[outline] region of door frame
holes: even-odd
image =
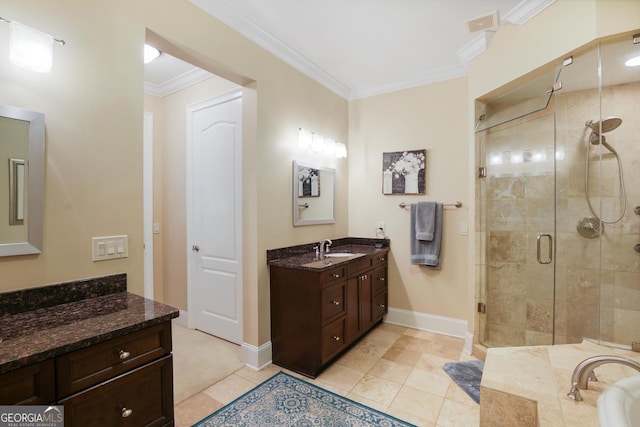
[[[153,241],[153,157],[153,137],[154,115],[150,112],[144,111],[143,116],[143,213],[144,273],[143,278],[144,288],[144,297],[151,300],[154,300],[154,264]]]
[[[193,177],[190,171],[193,159],[192,115],[198,110],[226,102],[236,98],[243,98],[243,91],[241,87],[227,92],[208,97],[202,100],[188,104],[186,108],[186,203],[186,211],[185,215],[186,229],[187,287],[187,328],[196,329],[196,311],[191,309],[195,306],[196,297],[193,282],[196,273],[196,264],[194,260],[192,246],[195,238],[192,220],[193,190]],[[240,342],[244,342],[243,326],[244,322],[243,303],[243,290],[239,296],[240,300],[239,305],[240,309],[238,318],[240,322],[241,337]],[[244,289],[243,273],[243,259],[242,236],[240,236],[240,282]],[[238,167],[240,168],[240,182],[237,187],[242,192],[242,181],[243,151],[241,148]],[[239,197],[240,203],[237,222],[242,225],[242,197]],[[244,133],[242,142],[244,146]]]

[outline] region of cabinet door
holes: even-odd
[[[65,427],[77,427],[128,426],[135,427],[172,425],[173,417],[172,356],[168,355],[156,361],[74,395],[59,402],[65,409]]]
[[[362,332],[365,332],[370,329],[374,322],[373,299],[373,271],[370,270],[357,277],[360,284],[360,315]]]
[[[346,321],[347,321],[346,328],[346,338],[347,344],[349,344],[357,339],[362,332],[360,313],[360,279],[357,277],[352,277],[347,282],[347,287],[346,306],[347,310]]]

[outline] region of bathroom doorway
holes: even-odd
[[[478,206],[477,224],[479,247],[478,341],[488,347],[574,343],[587,339],[603,344],[629,348],[632,341],[640,340],[637,326],[640,321],[640,210],[640,191],[635,184],[640,181],[638,139],[640,127],[636,112],[640,106],[640,67],[624,67],[625,60],[640,54],[640,44],[634,44],[630,34],[617,39],[591,45],[516,89],[498,98],[478,103],[476,199]]]
[[[222,289],[214,295],[208,295],[206,300],[201,297],[190,295],[192,286],[189,282],[191,260],[199,255],[192,250],[194,244],[204,249],[199,254],[208,253],[212,245],[201,243],[206,239],[211,242],[211,235],[199,236],[197,231],[188,237],[188,181],[202,182],[200,178],[192,176],[193,169],[187,158],[187,152],[188,106],[196,104],[204,98],[212,98],[233,92],[244,94],[247,90],[238,84],[197,67],[168,53],[165,49],[157,60],[159,69],[154,70],[157,81],[151,79],[145,80],[145,109],[153,114],[153,187],[145,187],[145,192],[153,192],[153,212],[152,225],[145,219],[145,226],[153,225],[154,283],[154,299],[181,308],[180,322],[183,326],[200,329],[238,344],[242,342],[242,288],[231,294]],[[212,301],[233,311],[234,327],[230,336],[227,330],[213,330],[198,324],[194,315],[198,310],[197,303],[208,304]],[[236,208],[233,220],[217,218],[214,224],[224,230],[233,230],[243,225],[240,210]],[[240,201],[242,188],[240,183],[232,184],[226,176],[220,183],[235,190]],[[231,160],[242,165],[243,156],[234,151],[232,158],[219,157],[227,163]],[[198,170],[215,171],[217,165],[213,161],[210,168],[199,168]],[[225,242],[243,250],[237,241]],[[162,40],[154,36],[153,41],[162,44]],[[244,108],[240,103],[240,118]],[[242,138],[242,131],[237,133]],[[251,103],[249,108],[256,107]]]

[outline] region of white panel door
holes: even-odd
[[[193,324],[195,328],[238,344],[242,342],[242,196],[242,105],[241,90],[230,94],[206,100],[188,107],[187,122],[188,135],[187,204],[187,225],[189,268],[188,284],[189,294],[189,317],[194,316]]]

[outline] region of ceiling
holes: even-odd
[[[299,70],[345,98],[354,99],[459,77],[466,75],[465,63],[486,49],[493,33],[504,25],[521,25],[556,0],[191,0],[194,4]],[[187,75],[187,82],[205,78],[209,75],[163,53],[156,61],[145,66],[145,79],[149,90],[153,93],[153,88],[162,94],[166,85],[174,86]],[[486,16],[497,16],[497,25],[487,30],[469,32],[467,22]]]

